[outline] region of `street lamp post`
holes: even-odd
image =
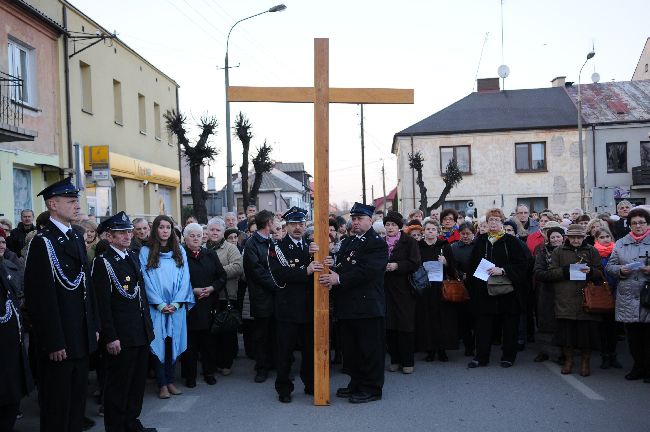
[[[578,115],[578,124],[579,146],[579,156],[580,186],[581,208],[586,211],[585,194],[585,186],[583,153],[582,125],[582,105],[580,84],[581,74],[584,67],[589,60],[595,56],[595,52],[593,50],[588,53],[585,61],[580,69],[578,79],[578,101],[577,105]]]
[[[286,6],[282,3],[264,11],[239,20],[233,24],[228,33],[227,38],[225,58],[225,87],[226,109],[226,142],[227,172],[226,195],[226,206],[230,212],[234,210],[234,193],[232,181],[232,153],[231,144],[230,121],[230,107],[228,94],[229,84],[229,73],[228,52],[230,35],[235,26],[243,21],[271,12],[277,12],[285,10]]]

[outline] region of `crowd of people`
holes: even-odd
[[[535,362],[557,361],[562,374],[592,375],[592,354],[600,353],[600,369],[621,368],[619,341],[626,340],[633,361],[624,379],[650,381],[650,212],[625,201],[618,202],[616,214],[585,214],[580,208],[561,214],[548,209],[533,213],[523,204],[507,215],[499,208],[489,209],[478,219],[449,207],[426,215],[416,208],[405,217],[396,211],[383,212],[356,202],[347,218],[331,214],[329,222],[329,245],[316,245],[307,210],[294,207],[279,214],[249,206],[245,211],[212,218],[203,226],[191,217],[181,226],[164,214],[150,221],[120,212],[98,224],[79,216],[78,191],[67,178],[41,191],[48,210],[35,218],[33,211],[25,208],[15,229],[7,219],[0,230],[0,381],[0,431],[10,431],[20,414],[20,400],[37,387],[42,431],[79,431],[93,426],[85,414],[89,371],[96,371],[98,386],[94,394],[107,431],[153,431],[139,421],[147,378],[155,378],[160,399],[170,399],[184,392],[176,383],[177,361],[186,392],[197,386],[199,375],[208,386],[231,374],[243,341],[243,353],[255,362],[251,380],[262,384],[273,370],[279,402],[291,403],[296,382],[291,373],[296,351],[300,352],[300,378],[306,395],[314,394],[313,333],[313,277],[323,289],[330,289],[331,364],[340,364],[350,383],[336,391],[336,396],[359,404],[382,399],[385,372],[414,374],[418,362],[448,362],[467,357],[467,368],[488,367],[493,345],[502,347],[497,363],[505,369],[515,365],[518,353],[528,347],[536,350]],[[585,296],[593,289],[605,293],[606,307],[594,308]],[[322,263],[314,259],[320,247],[329,249]]]

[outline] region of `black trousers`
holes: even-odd
[[[300,376],[305,388],[305,389],[313,391],[314,372],[313,349],[313,323],[299,323],[276,321],[275,328],[275,348],[277,375],[276,374],[275,388],[279,395],[289,395],[294,390],[294,386],[290,378],[290,373],[293,360],[293,352],[297,344],[301,349],[301,359]]]
[[[244,347],[245,355],[250,359],[254,360],[255,356],[253,338],[253,326],[254,320],[250,319],[242,319],[242,332]]]
[[[344,355],[343,360],[343,371],[351,377],[348,387],[355,392],[361,391],[376,395],[381,395],[384,382],[385,342],[385,326],[383,317],[341,320],[340,325]]]
[[[273,340],[272,336],[273,318],[256,318],[253,321],[252,337],[253,349],[255,360],[255,371],[268,371],[273,368],[272,351]]]
[[[403,367],[410,367],[414,366],[415,332],[406,332],[394,330],[386,330],[388,350],[391,360],[390,359],[391,364],[397,364]]]
[[[135,430],[138,418],[141,412],[147,376],[149,346],[123,348],[117,356],[106,354],[106,377],[104,389],[104,423],[106,432],[126,432]]]
[[[13,427],[16,421],[17,416],[19,409],[19,403],[11,403],[13,404],[0,405],[0,432],[9,432],[13,431]]]
[[[603,321],[600,322],[599,327],[599,331],[601,338],[601,355],[617,355],[617,343],[618,325],[620,324],[615,321],[613,312],[609,314],[603,314]]]
[[[643,371],[646,377],[650,377],[650,323],[626,323],[625,326],[630,352],[634,362],[633,370]]]
[[[517,351],[517,345],[518,326],[520,314],[503,314],[481,314],[476,317],[475,331],[476,339],[476,355],[475,359],[481,363],[488,363],[490,359],[490,354],[493,337],[494,321],[498,319],[502,325],[497,329],[501,331],[502,355],[501,360],[515,362]]]
[[[236,358],[239,348],[237,330],[216,335],[216,367],[220,369],[231,369],[235,358]],[[226,300],[219,300],[219,304],[220,310],[225,310],[227,306]],[[235,303],[232,299],[230,303]]]
[[[197,361],[200,354],[203,375],[214,375],[216,367],[216,355],[217,349],[216,338],[208,329],[204,330],[188,330],[187,335],[187,346],[186,351],[182,354],[181,359],[182,375],[186,380],[195,381],[197,376]]]
[[[39,398],[41,402],[40,413],[40,432],[80,432],[82,429],[85,410],[87,386],[88,382],[88,356],[78,359],[68,359],[58,362],[50,361],[48,357],[41,356],[39,368],[40,374],[39,381]]]
[[[474,316],[470,311],[470,302],[458,303],[459,333],[466,351],[473,352],[475,348],[475,320]]]

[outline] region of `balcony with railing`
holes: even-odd
[[[0,71],[0,142],[25,141],[33,141],[37,134],[36,132],[23,128],[24,114],[24,109],[23,105],[20,101],[20,96],[23,91],[23,81],[19,78],[4,72]]]

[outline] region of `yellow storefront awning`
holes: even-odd
[[[127,178],[144,181],[145,180],[150,182],[168,186],[176,187],[180,186],[180,171],[152,163],[136,159],[116,153],[110,151],[110,171],[112,176]]]

